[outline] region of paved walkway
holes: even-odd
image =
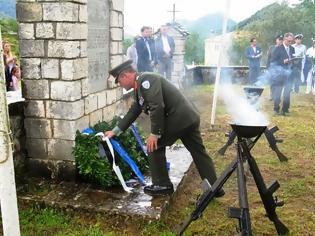
[[[140,217],[144,219],[159,219],[166,209],[171,199],[175,194],[185,175],[192,161],[192,159],[188,151],[182,147],[172,149],[167,148],[167,158],[170,163],[170,177],[174,185],[175,192],[172,196],[154,197],[144,194],[143,189],[140,185],[135,186],[133,193],[125,193],[121,187],[112,188],[107,190],[97,189],[90,184],[82,183],[65,182],[55,183],[45,180],[37,179],[34,184],[36,191],[30,191],[18,194],[19,200],[24,203],[35,203],[44,206],[55,207],[63,209],[69,209],[82,211],[86,211],[90,213],[102,213],[108,215],[112,214],[125,216]],[[151,183],[150,177],[146,175],[146,182]]]

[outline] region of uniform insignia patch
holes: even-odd
[[[142,97],[140,97],[139,100],[139,105],[142,106],[143,106],[144,102],[144,98]]]
[[[144,89],[149,89],[150,87],[150,82],[149,81],[145,81],[141,84]]]

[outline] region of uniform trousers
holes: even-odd
[[[166,165],[165,147],[171,145],[179,138],[190,153],[196,166],[201,178],[202,179],[206,178],[211,185],[215,182],[217,178],[213,162],[209,155],[207,153],[203,144],[199,128],[199,121],[195,123],[179,132],[168,137],[164,137],[162,136],[158,143],[158,149],[153,152],[149,153],[150,163],[150,168],[152,179],[152,184],[164,186],[171,185],[171,183]]]

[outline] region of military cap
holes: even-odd
[[[296,34],[294,38],[297,39],[303,39],[304,35],[303,37],[303,34],[297,34],[297,36]]]
[[[121,73],[122,72],[127,69],[132,68],[131,64],[132,64],[133,61],[130,59],[118,65],[114,68],[109,71],[109,75],[110,73],[114,78],[115,76],[115,83],[118,83],[118,78]]]
[[[283,35],[281,34],[279,35],[277,35],[275,39],[283,40]]]

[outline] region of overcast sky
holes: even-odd
[[[171,22],[173,13],[167,12],[172,10],[174,2],[176,5],[176,10],[181,11],[176,13],[176,19],[182,19],[195,20],[209,13],[221,12],[224,13],[225,9],[226,0],[125,0],[125,10],[124,14],[125,30],[125,34],[137,34],[143,25],[147,25],[151,26],[155,29],[164,23]],[[249,17],[262,8],[270,4],[280,0],[230,0],[231,5],[228,17],[238,22]],[[294,2],[298,0],[290,0]]]

